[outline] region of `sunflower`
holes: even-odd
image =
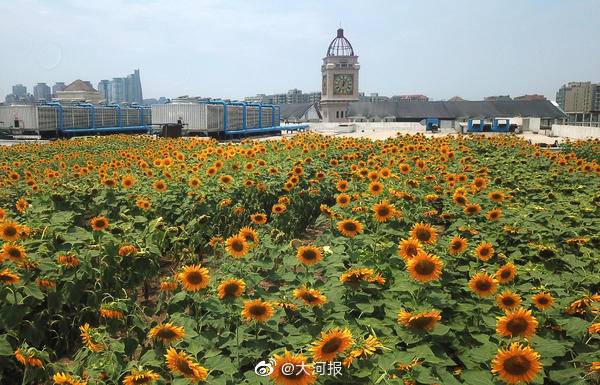
[[[379,222],[384,222],[392,218],[395,214],[395,207],[386,200],[384,200],[375,204],[372,209],[374,213],[375,220]]]
[[[43,362],[39,358],[35,357],[36,353],[36,349],[31,348],[26,351],[22,351],[21,349],[17,349],[14,353],[16,359],[24,366],[43,367]]]
[[[157,180],[153,182],[152,186],[154,189],[156,191],[160,193],[161,193],[167,190],[167,184],[162,180]]]
[[[109,226],[109,220],[103,216],[97,216],[93,218],[92,218],[89,222],[92,227],[93,230],[96,231],[106,230]]]
[[[336,198],[336,202],[338,206],[342,207],[347,206],[350,202],[350,197],[348,194],[342,193],[343,194],[339,194]]]
[[[141,370],[133,369],[130,374],[126,376],[123,380],[123,385],[149,385],[160,379],[160,375],[151,370]]]
[[[83,343],[87,348],[93,352],[100,352],[104,349],[103,345],[95,342],[94,337],[95,332],[90,326],[90,325],[86,323],[79,327],[80,331],[80,335]]]
[[[244,226],[239,230],[238,235],[247,241],[255,245],[258,243],[259,239],[257,231],[250,227],[246,226]]]
[[[382,193],[383,191],[383,187],[384,187],[382,183],[378,181],[374,181],[369,184],[369,192],[373,195],[378,195]]]
[[[81,380],[72,376],[72,375],[62,372],[58,372],[53,375],[52,379],[54,383],[54,385],[86,385],[88,381]]]
[[[434,228],[430,224],[416,223],[412,228],[410,233],[411,237],[418,239],[422,243],[432,245],[436,243],[437,239],[437,234]]]
[[[247,321],[255,321],[261,323],[266,321],[273,316],[273,309],[271,304],[260,299],[254,300],[248,300],[244,301],[244,307],[241,313],[242,317]]]
[[[231,278],[233,279],[228,279],[220,283],[217,289],[220,299],[231,298],[236,298],[240,296],[245,290],[246,286],[245,281],[238,279]]]
[[[479,244],[475,250],[475,253],[476,257],[483,261],[487,261],[492,257],[494,253],[494,249],[492,245],[487,242],[483,242]]]
[[[131,188],[134,184],[135,186],[136,181],[134,177],[130,175],[126,175],[121,179],[121,183],[122,187],[127,188]]]
[[[474,291],[478,296],[483,297],[489,296],[495,292],[497,288],[497,281],[488,274],[486,273],[479,273],[470,278],[469,285],[470,289]]]
[[[497,322],[496,328],[496,332],[503,337],[523,337],[527,338],[534,335],[538,324],[537,320],[531,314],[531,310],[518,309],[514,310],[508,311],[505,316],[500,317]]]
[[[341,234],[346,237],[353,237],[363,232],[363,225],[358,221],[354,219],[344,219],[344,220],[337,222],[337,227]]]
[[[19,263],[23,262],[27,256],[25,249],[21,245],[14,243],[4,243],[2,247],[2,252],[0,260],[4,259],[8,259],[14,262]]]
[[[109,319],[121,319],[121,321],[124,317],[124,315],[122,311],[108,308],[104,307],[99,308],[99,313],[101,317]]]
[[[293,292],[293,296],[298,299],[302,300],[307,305],[314,307],[319,307],[326,303],[327,299],[319,290],[313,289],[309,289],[305,287],[301,287],[294,290]]]
[[[498,305],[501,309],[505,311],[520,307],[521,301],[521,297],[510,290],[505,290],[495,298]]]
[[[399,313],[397,317],[397,321],[401,324],[407,328],[423,332],[431,332],[437,323],[441,318],[440,312],[436,310],[428,311],[412,314],[403,309]]]
[[[463,210],[465,214],[470,215],[474,215],[479,214],[481,210],[481,206],[478,204],[466,204]]]
[[[332,361],[337,355],[352,347],[354,340],[350,331],[347,329],[334,328],[326,332],[321,332],[321,336],[319,340],[315,341],[310,349],[313,356],[313,362],[325,361],[326,362]]]
[[[5,241],[17,241],[20,237],[20,226],[14,222],[8,221],[0,224],[0,238]]]
[[[245,238],[239,235],[234,235],[227,239],[225,248],[228,253],[232,256],[236,258],[240,258],[247,254],[249,250],[249,246]]]
[[[373,335],[369,335],[363,342],[361,347],[352,350],[343,361],[343,365],[348,368],[349,368],[352,363],[355,359],[363,359],[367,358],[372,355],[381,351],[385,347],[382,342],[377,337]]]
[[[67,254],[65,255],[59,255],[57,258],[57,263],[67,268],[72,268],[78,266],[80,263],[79,259],[76,256]]]
[[[280,214],[284,213],[287,209],[286,205],[278,203],[279,204],[274,204],[272,207],[272,212],[275,214]]]
[[[491,192],[488,194],[488,198],[494,202],[498,203],[502,203],[504,201],[505,197],[505,196],[502,192],[498,191],[493,191],[495,192]]]
[[[261,225],[266,223],[267,222],[267,218],[266,214],[262,213],[255,213],[251,215],[250,214],[250,218],[253,223]]]
[[[496,271],[495,276],[496,279],[499,283],[504,284],[513,280],[517,274],[517,270],[515,265],[510,262],[502,266]]]
[[[184,327],[180,326],[176,326],[171,323],[167,323],[163,324],[159,324],[149,330],[148,334],[148,338],[153,339],[159,339],[164,343],[162,344],[168,345],[177,340],[182,339],[185,335],[185,331]]]
[[[552,307],[554,303],[554,299],[551,295],[550,293],[545,292],[541,292],[532,296],[532,299],[533,303],[538,309],[543,311],[548,309]]]
[[[312,265],[318,262],[322,259],[322,254],[321,249],[315,246],[309,245],[305,245],[307,246],[302,246],[298,248],[297,253],[297,257],[300,262],[306,265]]]
[[[348,189],[348,181],[344,180],[339,180],[336,184],[336,189],[340,192],[346,192]]]
[[[499,375],[502,380],[509,384],[517,384],[521,382],[531,382],[542,368],[540,362],[540,355],[528,346],[524,347],[517,343],[511,343],[508,349],[500,349],[496,355],[492,362],[492,373]]]
[[[421,249],[421,244],[418,239],[412,238],[407,238],[409,239],[404,239],[400,241],[397,252],[400,257],[407,261],[411,259],[417,255]]]
[[[133,255],[137,253],[138,251],[137,247],[133,245],[124,245],[119,248],[118,253],[119,256],[124,257],[129,255]]]
[[[273,371],[270,375],[270,379],[277,385],[313,385],[316,381],[316,376],[312,365],[306,363],[306,359],[302,354],[294,355],[286,350],[282,356],[278,355],[274,355],[275,365],[274,363]]]
[[[448,250],[450,254],[455,255],[457,255],[465,251],[468,246],[468,243],[466,239],[461,237],[462,236],[456,236],[451,239],[451,240],[448,246]]]
[[[413,279],[422,283],[425,283],[430,281],[439,279],[441,273],[441,269],[443,265],[442,261],[436,256],[427,253],[421,250],[419,250],[418,254],[406,262],[406,269]]]
[[[340,281],[346,284],[353,286],[358,286],[363,281],[370,282],[374,282],[376,276],[373,270],[369,268],[353,268],[344,273],[340,277]]]
[[[23,214],[29,206],[29,203],[24,199],[26,198],[22,197],[18,199],[15,206],[16,209],[19,213]]]
[[[485,216],[487,220],[492,221],[499,219],[502,215],[502,212],[500,208],[494,208],[486,213],[486,216]]]
[[[590,335],[593,334],[600,333],[600,322],[595,322],[597,323],[594,323],[588,327],[588,332]]]
[[[203,289],[207,287],[209,282],[209,273],[208,269],[204,268],[198,264],[196,265],[184,266],[181,273],[178,274],[178,279],[181,281],[183,286],[186,291],[195,292],[199,290]]]
[[[205,381],[208,375],[208,370],[192,360],[189,354],[183,351],[178,351],[174,348],[170,347],[165,355],[167,366],[172,374],[181,376],[188,379],[192,382],[196,382]]]

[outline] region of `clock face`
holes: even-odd
[[[349,74],[338,74],[334,76],[334,80],[333,84],[334,88],[334,95],[351,95],[353,92],[353,75]]]
[[[324,96],[327,92],[327,78],[328,77],[324,76],[322,78],[322,93]]]

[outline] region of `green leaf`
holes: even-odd
[[[580,339],[584,336],[587,331],[588,326],[588,322],[579,318],[575,317],[571,317],[569,318],[558,321],[558,323],[566,332],[567,336],[575,338]]]
[[[565,345],[555,340],[545,339],[538,336],[534,336],[531,341],[534,348],[542,357],[561,357],[565,355],[566,351]]]
[[[494,385],[493,378],[491,372],[483,370],[469,370],[465,371],[461,374],[461,378],[465,384],[474,385]]]
[[[15,353],[11,345],[8,340],[8,336],[7,335],[4,335],[0,336],[0,356],[11,356]]]

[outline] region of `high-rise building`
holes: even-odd
[[[484,98],[484,101],[508,101],[512,100],[510,96],[511,95],[497,95],[493,96],[488,96]]]
[[[22,85],[23,84],[17,84],[12,87],[12,94],[16,96],[18,98],[22,98],[26,97],[27,93],[27,87]]]
[[[571,82],[561,87],[557,93],[556,97],[556,101],[565,112],[578,113],[587,113],[593,111],[600,111],[600,103],[596,103],[598,93],[600,84],[594,84],[588,81],[589,82]]]
[[[143,98],[140,75],[139,71],[137,68],[133,73],[125,77],[116,77],[111,80],[101,80],[98,84],[98,90],[102,98],[108,103],[143,103]]]
[[[52,97],[56,97],[57,93],[57,92],[62,91],[64,90],[66,86],[64,82],[55,82],[55,83],[52,87]]]
[[[51,90],[49,86],[45,83],[37,83],[37,85],[33,87],[34,97],[36,101],[43,100],[50,100],[51,96]]]
[[[260,94],[250,97],[245,97],[243,101],[255,103],[278,104],[293,104],[314,103],[318,103],[322,97],[320,92],[303,93],[300,89],[293,89],[285,93],[267,95],[265,94]]]
[[[395,95],[390,98],[390,100],[394,102],[413,101],[421,101],[425,102],[429,100],[427,96],[419,94],[415,94],[417,95]]]
[[[358,80],[359,70],[358,57],[355,53],[349,41],[345,38],[343,28],[339,28],[336,36],[329,45],[321,67],[322,77],[322,96],[320,106],[324,122],[343,122],[347,121],[347,108],[350,103],[359,100],[358,89]]]

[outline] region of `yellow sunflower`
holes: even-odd
[[[486,219],[490,221],[494,221],[502,217],[502,212],[500,208],[494,208],[486,213]]]
[[[378,195],[382,193],[383,191],[383,187],[384,187],[382,183],[378,181],[374,181],[369,184],[369,192],[373,195]]]
[[[141,370],[133,369],[130,374],[127,375],[123,380],[123,385],[149,385],[160,379],[160,375],[151,370]]]
[[[298,248],[297,253],[297,257],[300,262],[306,265],[312,265],[318,262],[322,259],[322,254],[321,249],[315,246],[309,245],[305,245],[307,246],[302,246]]]
[[[0,238],[5,241],[17,241],[20,237],[20,227],[17,223],[10,221],[0,223]]]
[[[186,291],[194,292],[203,289],[207,287],[209,282],[209,273],[208,269],[204,268],[199,265],[192,265],[188,266],[184,266],[181,273],[178,274],[178,277]]]
[[[248,300],[244,301],[244,307],[241,313],[242,317],[247,321],[255,321],[259,323],[265,322],[273,316],[273,309],[271,304],[260,299],[254,300]]]
[[[443,265],[442,261],[436,256],[427,253],[421,250],[419,250],[418,254],[406,262],[406,269],[413,279],[422,283],[425,283],[430,281],[439,279],[441,273],[441,269]]]
[[[520,296],[510,290],[505,290],[500,294],[496,297],[496,301],[499,307],[503,310],[510,310],[519,307],[522,301]]]
[[[102,216],[98,216],[93,218],[90,220],[90,226],[91,224],[93,230],[96,231],[106,230],[109,226],[109,222],[108,219]]]
[[[236,258],[240,258],[247,254],[250,248],[245,238],[239,235],[234,235],[227,239],[225,248],[228,253],[232,256]]]
[[[148,338],[153,339],[159,339],[164,343],[162,344],[168,345],[177,340],[182,339],[185,335],[185,331],[184,327],[180,326],[173,325],[172,323],[167,323],[163,324],[159,324],[149,330],[148,334]]]
[[[354,219],[344,219],[344,220],[337,222],[337,227],[341,234],[346,237],[353,237],[363,232],[363,225],[358,221]]]
[[[186,378],[192,382],[201,382],[205,381],[208,375],[208,370],[192,360],[189,354],[183,351],[178,351],[174,348],[170,347],[165,355],[167,366],[171,373]]]
[[[417,223],[411,228],[410,237],[418,239],[422,243],[432,245],[436,243],[437,239],[437,233],[433,227],[429,224]]]
[[[312,353],[314,363],[315,362],[323,361],[328,362],[333,360],[336,356],[352,347],[354,340],[351,332],[347,329],[334,328],[326,332],[322,332],[320,339],[314,342],[310,350]]]
[[[440,312],[436,310],[428,311],[412,314],[403,309],[399,313],[397,317],[397,321],[401,324],[407,328],[423,332],[431,332],[435,326],[441,319]]]
[[[220,283],[217,289],[220,299],[231,298],[238,298],[245,291],[246,285],[243,280],[237,279],[231,278],[233,279],[228,279]]]
[[[94,337],[96,332],[91,328],[89,324],[85,323],[87,324],[80,326],[80,335],[83,343],[87,348],[93,352],[99,352],[105,349],[102,344],[95,342]]]
[[[21,245],[14,243],[4,243],[2,247],[2,252],[0,260],[4,259],[8,259],[16,263],[20,263],[24,261],[27,255],[25,249]]]
[[[496,271],[495,276],[496,279],[499,283],[504,284],[511,281],[516,277],[517,271],[516,267],[513,263],[509,262],[502,266]]]
[[[531,382],[542,368],[540,361],[540,355],[528,346],[524,347],[517,343],[511,343],[508,349],[500,349],[496,355],[492,362],[492,372],[499,375],[502,380],[509,384],[517,384],[521,382]]]
[[[537,320],[531,315],[531,310],[519,309],[515,310],[507,311],[506,315],[499,318],[496,327],[496,332],[503,337],[523,337],[527,338],[534,335],[538,324]]]
[[[10,269],[6,268],[4,270],[0,271],[0,283],[5,284],[14,284],[20,282],[20,278],[17,274],[13,273]]]
[[[340,194],[336,197],[336,202],[338,206],[342,207],[347,206],[350,202],[351,199],[349,195],[344,193]]]
[[[293,292],[293,296],[298,299],[302,300],[306,304],[313,307],[319,307],[326,303],[327,299],[319,290],[313,289],[309,289],[305,287],[301,287],[294,290]]]
[[[248,242],[253,244],[254,245],[258,244],[259,239],[257,231],[248,226],[244,226],[239,230],[238,235],[244,239]]]
[[[275,365],[274,363],[273,371],[270,375],[270,379],[277,385],[313,385],[316,381],[316,376],[312,365],[307,363],[306,359],[302,354],[294,355],[286,350],[283,355],[274,355]]]
[[[250,216],[251,221],[255,224],[257,224],[261,225],[266,223],[267,222],[267,218],[266,214],[262,213],[255,213]]]
[[[372,209],[374,216],[375,220],[379,222],[384,222],[395,216],[396,211],[394,205],[390,204],[387,200],[384,200],[375,204]]]
[[[488,261],[494,254],[494,249],[491,244],[487,242],[483,242],[479,244],[475,250],[475,253],[476,257],[483,261]]]
[[[546,310],[550,308],[554,305],[554,299],[550,293],[545,292],[541,292],[532,296],[532,299],[533,303],[538,309],[542,311]]]
[[[451,239],[451,240],[448,246],[448,250],[450,254],[455,255],[457,255],[465,251],[468,246],[468,243],[466,239],[460,236],[456,236]]]
[[[471,278],[469,282],[469,286],[478,296],[483,297],[489,296],[495,292],[497,288],[497,281],[488,274],[486,273],[478,273]]]
[[[400,257],[406,261],[410,260],[418,254],[421,249],[421,244],[418,239],[412,238],[407,238],[409,239],[404,239],[400,241],[397,252]]]
[[[160,193],[165,192],[167,189],[168,188],[166,183],[162,180],[157,180],[155,181],[154,181],[152,186],[154,189],[156,191]]]
[[[78,378],[76,378],[69,374],[62,372],[58,372],[53,375],[52,379],[54,383],[54,385],[86,385],[87,381],[82,380]]]

